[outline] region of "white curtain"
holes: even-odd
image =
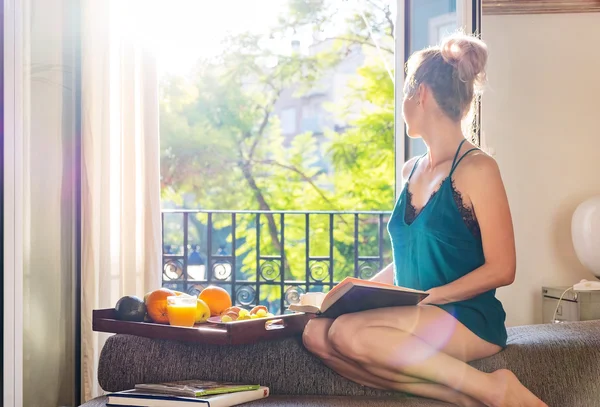
[[[22,39],[21,54],[23,67],[14,84],[16,92],[22,92],[21,115],[12,119],[22,124],[22,134],[8,137],[19,137],[23,150],[14,153],[15,166],[19,166],[22,177],[22,202],[17,192],[10,197],[22,210],[23,222],[20,243],[21,247],[23,284],[21,293],[16,289],[14,307],[22,312],[22,350],[23,354],[22,375],[22,405],[29,407],[47,407],[74,405],[75,351],[75,314],[72,307],[75,302],[74,278],[76,270],[76,193],[74,187],[76,180],[76,167],[74,89],[73,29],[64,11],[75,6],[71,0],[25,0],[19,1],[22,25],[18,34]],[[19,405],[20,393],[12,400],[5,400],[5,406]],[[6,271],[15,274],[22,272],[18,267]],[[18,334],[10,331],[13,338]]]
[[[156,61],[144,45],[143,25],[149,23],[138,11],[144,9],[144,2],[128,0],[84,0],[82,20],[82,149],[82,393],[86,401],[102,393],[97,380],[98,356],[108,335],[92,332],[92,310],[113,307],[122,295],[136,295],[142,297],[147,292],[161,285],[161,226],[159,176],[158,91]]]

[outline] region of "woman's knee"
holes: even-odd
[[[332,347],[341,354],[352,355],[356,354],[359,349],[357,349],[357,344],[355,340],[356,328],[358,328],[356,325],[355,318],[348,313],[337,318],[333,323],[328,332],[328,340]]]
[[[322,358],[327,357],[331,351],[331,347],[328,342],[328,331],[330,328],[332,321],[327,319],[320,319],[313,319],[308,322],[303,332],[302,338],[304,346],[312,353]]]

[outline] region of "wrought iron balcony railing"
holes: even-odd
[[[391,261],[391,252],[386,227],[390,212],[271,211],[167,210],[162,212],[163,240],[163,286],[194,294],[199,292],[208,285],[218,285],[229,291],[235,304],[245,306],[260,304],[267,305],[272,313],[284,313],[289,304],[296,302],[301,294],[308,291],[326,292],[346,276],[369,278]]]

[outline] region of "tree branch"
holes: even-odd
[[[385,17],[388,23],[389,23],[390,31],[390,35],[392,38],[393,39],[394,38],[395,30],[395,23],[392,19],[392,15],[389,6],[387,6],[385,12]]]
[[[332,209],[337,210],[336,206],[327,198],[318,186],[313,182],[312,178],[308,176],[303,172],[297,168],[293,166],[285,165],[287,164],[280,163],[274,160],[263,160],[261,161],[254,161],[257,163],[269,165],[274,165],[291,171],[296,173],[314,189],[325,202],[329,204]]]
[[[259,209],[265,211],[272,211],[256,182],[250,170],[250,166],[247,162],[246,164],[241,166],[241,169],[244,176],[255,196],[257,200],[259,205]],[[273,218],[268,216],[269,222],[269,228],[271,236],[277,248],[281,247],[278,237],[275,223]]]
[[[281,251],[282,243],[280,240],[273,214],[262,192],[258,186],[250,169],[250,163],[246,163],[245,165],[241,165],[242,172],[251,189],[254,193],[259,205],[259,209],[270,213],[265,214],[267,221],[269,233],[274,246],[277,252]],[[285,275],[291,273],[290,264],[284,251],[282,261],[285,265],[284,269],[281,272],[281,277],[283,281]],[[258,245],[261,243],[257,241],[256,244]],[[257,275],[260,271],[256,270]]]
[[[281,89],[276,91],[275,96],[271,102],[264,107],[264,115],[261,123],[257,132],[257,134],[249,153],[248,159],[252,160],[255,150],[263,136],[263,134],[269,122],[272,110],[278,99],[281,93]]]
[[[254,154],[254,152],[258,144],[262,138],[264,130],[268,124],[271,112],[269,109],[265,108],[265,113],[262,121],[254,141],[251,147],[248,158],[249,159],[251,160]]]

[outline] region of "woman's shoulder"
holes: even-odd
[[[472,169],[489,170],[493,170],[498,168],[498,165],[495,159],[491,155],[480,149],[478,149],[471,152],[465,156],[460,166],[469,167]]]
[[[500,170],[497,161],[492,156],[481,150],[477,150],[466,155],[457,168],[455,174],[459,177],[470,183],[471,181],[476,183],[494,178],[500,178]]]
[[[403,164],[402,173],[402,177],[405,182],[408,179],[411,172],[420,156],[416,156],[411,158]]]

